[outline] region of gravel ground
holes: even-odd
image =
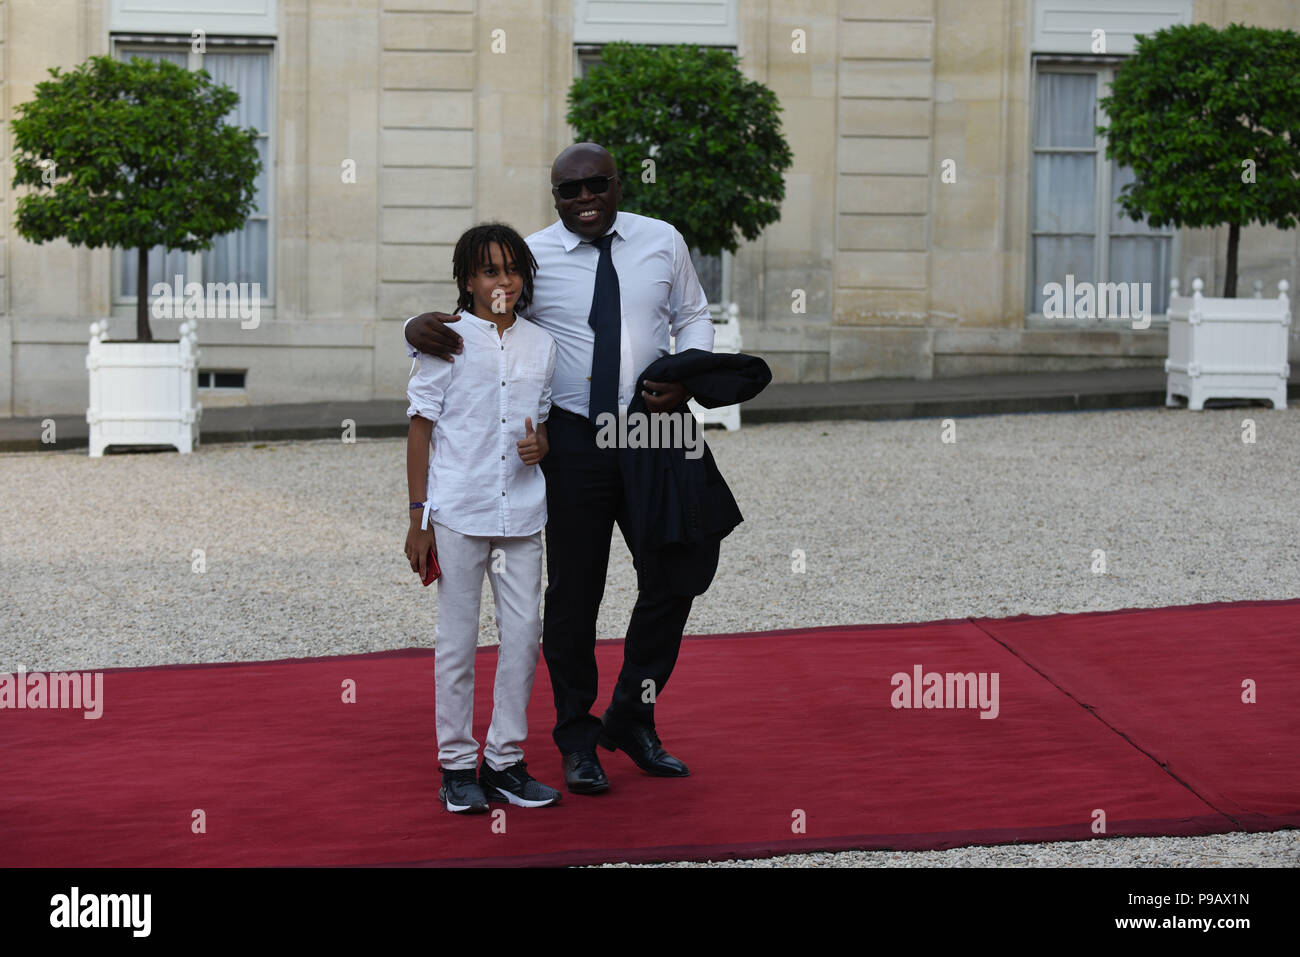
[[[599,865],[608,868],[633,868],[816,867],[827,868],[854,867],[922,867],[941,868],[964,867],[1034,867],[1265,868],[1295,867],[1300,860],[1300,831],[1288,830],[1261,834],[1231,833],[1192,838],[1149,837],[1096,839],[1091,841],[1004,845],[989,847],[963,847],[940,851],[859,851],[789,855],[760,859],[637,865],[623,863]]]
[[[694,604],[689,634],[1176,605],[1211,601],[1295,598],[1300,590],[1300,411],[1239,407],[1195,412],[1162,409],[961,418],[947,443],[939,420],[768,424],[706,435],[747,519],[727,540],[714,586]],[[420,587],[401,553],[406,526],[405,439],[206,446],[194,454],[148,453],[89,458],[84,451],[0,454],[5,493],[0,509],[3,621],[0,670],[60,670],[343,654],[432,645],[433,593]],[[811,854],[747,862],[746,866],[1300,865],[1300,831],[1191,838],[1130,838],[918,852]],[[618,638],[636,596],[631,557],[617,535],[598,633]],[[485,583],[481,642],[496,641],[490,591]],[[1097,549],[1105,551],[1106,574],[1092,572]],[[1247,418],[1255,422],[1255,442],[1241,441]]]

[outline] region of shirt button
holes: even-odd
[[[503,454],[501,457],[502,461],[503,459],[504,461],[505,457]]]
[[[506,419],[504,418],[502,418],[501,421],[503,423],[505,423]]]
[[[505,496],[506,493],[503,489],[501,495],[504,496]]]
[[[502,380],[501,385],[504,387],[506,383],[504,382],[506,381]]]

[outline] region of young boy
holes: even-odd
[[[536,262],[521,236],[507,225],[497,223],[475,226],[460,237],[453,256],[453,274],[459,289],[457,330],[465,347],[452,363],[419,353],[408,389],[410,425],[407,458],[411,511],[405,550],[413,571],[424,577],[431,548],[442,570],[437,585],[438,616],[435,632],[436,725],[442,778],[439,798],[451,813],[488,811],[488,800],[535,808],[558,803],[561,794],[528,775],[521,745],[527,734],[526,710],[539,657],[542,538],[546,517],[545,480],[538,464],[548,451],[546,424],[556,353],[555,341],[539,327],[514,315],[531,301]],[[481,766],[476,777],[478,745],[472,733],[474,678],[482,582],[485,570],[492,585],[500,634],[493,709]]]

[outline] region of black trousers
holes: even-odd
[[[605,585],[613,526],[617,523],[627,541],[630,527],[627,520],[640,503],[626,501],[617,448],[598,448],[596,427],[587,420],[553,406],[547,424],[550,451],[541,464],[547,483],[546,551],[548,575],[543,618],[543,652],[550,674],[557,716],[553,737],[561,753],[594,748],[603,724],[591,711],[599,690],[595,655],[596,623]],[[654,725],[654,698],[664,690],[675,664],[693,597],[640,591],[625,636],[623,666],[608,710],[611,721],[639,721]]]

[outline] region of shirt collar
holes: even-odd
[[[561,240],[566,252],[570,252],[578,245],[587,241],[564,226],[562,219],[557,221],[560,227]],[[604,234],[614,233],[622,237],[623,233],[620,227],[626,223],[621,210],[616,215],[615,219],[609,230]]]
[[[459,314],[467,318],[472,322],[477,325],[496,334],[497,327],[495,322],[483,319],[467,309],[460,309]],[[509,333],[518,325],[521,318],[516,311],[515,321],[510,327],[502,332]]]

